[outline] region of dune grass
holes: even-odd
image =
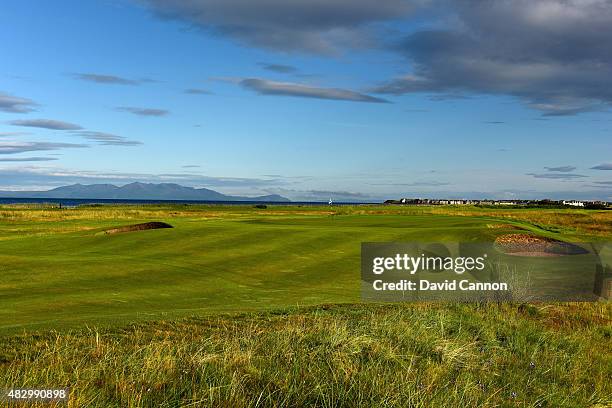
[[[120,329],[64,331],[11,337],[0,341],[0,388],[19,384],[23,387],[72,387],[69,407],[176,407],[180,406],[237,407],[279,406],[364,407],[605,407],[612,403],[612,332],[610,303],[551,305],[473,304],[365,305],[323,306],[297,310],[191,318],[129,325]]]
[[[607,240],[612,236],[612,211],[493,209],[470,207],[410,207],[382,206],[310,207],[271,206],[265,210],[244,206],[152,205],[87,207],[60,209],[41,206],[1,206],[0,216],[0,387],[73,387],[70,406],[118,407],[241,406],[393,406],[401,407],[472,406],[589,407],[612,405],[612,310],[610,303],[529,305],[501,304],[360,304],[359,250],[362,241],[486,241],[521,229],[568,241]],[[153,221],[166,222],[175,228],[105,235],[104,229]]]

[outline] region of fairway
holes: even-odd
[[[0,288],[0,331],[12,331],[26,329],[71,327],[85,324],[111,324],[144,319],[172,318],[186,315],[263,310],[282,307],[359,301],[359,265],[360,243],[366,241],[485,241],[512,230],[512,225],[494,229],[486,227],[492,222],[490,217],[474,216],[378,214],[361,215],[343,208],[344,214],[326,213],[313,209],[284,209],[261,211],[244,206],[237,209],[191,208],[188,213],[179,208],[147,209],[140,212],[121,207],[72,209],[52,211],[23,210],[20,216],[4,216],[0,238],[0,262],[3,278]],[[106,235],[100,232],[107,228],[147,221],[164,221],[175,228]]]

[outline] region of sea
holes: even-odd
[[[89,199],[57,198],[0,198],[0,205],[5,204],[28,204],[55,205],[65,207],[76,207],[86,205],[117,205],[115,204],[130,205],[161,204],[192,205],[256,205],[260,204],[269,205],[298,206],[329,206],[329,202],[303,201],[279,202],[253,201],[212,201],[190,200],[142,200],[120,199]],[[381,204],[372,202],[333,202],[333,206]]]

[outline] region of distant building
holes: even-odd
[[[585,203],[581,201],[573,200],[568,201],[564,200],[562,202],[563,206],[564,205],[576,207],[585,207]]]
[[[558,200],[545,199],[539,200],[506,200],[476,199],[440,199],[418,198],[402,198],[398,200],[386,200],[384,204],[407,205],[478,205],[515,206],[540,207],[556,207],[567,206],[588,209],[612,209],[612,203],[600,201]]]

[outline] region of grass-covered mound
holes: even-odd
[[[358,305],[328,306],[283,312],[234,315],[145,323],[116,329],[55,332],[4,338],[0,342],[0,387],[72,387],[71,407],[176,407],[180,406],[229,407],[261,406],[382,407],[579,407],[610,406],[612,402],[612,307],[609,303],[553,305]]]
[[[128,225],[106,229],[102,233],[108,234],[112,234],[141,231],[159,229],[164,229],[173,228],[173,226],[167,223],[163,222],[148,222],[144,223]]]

